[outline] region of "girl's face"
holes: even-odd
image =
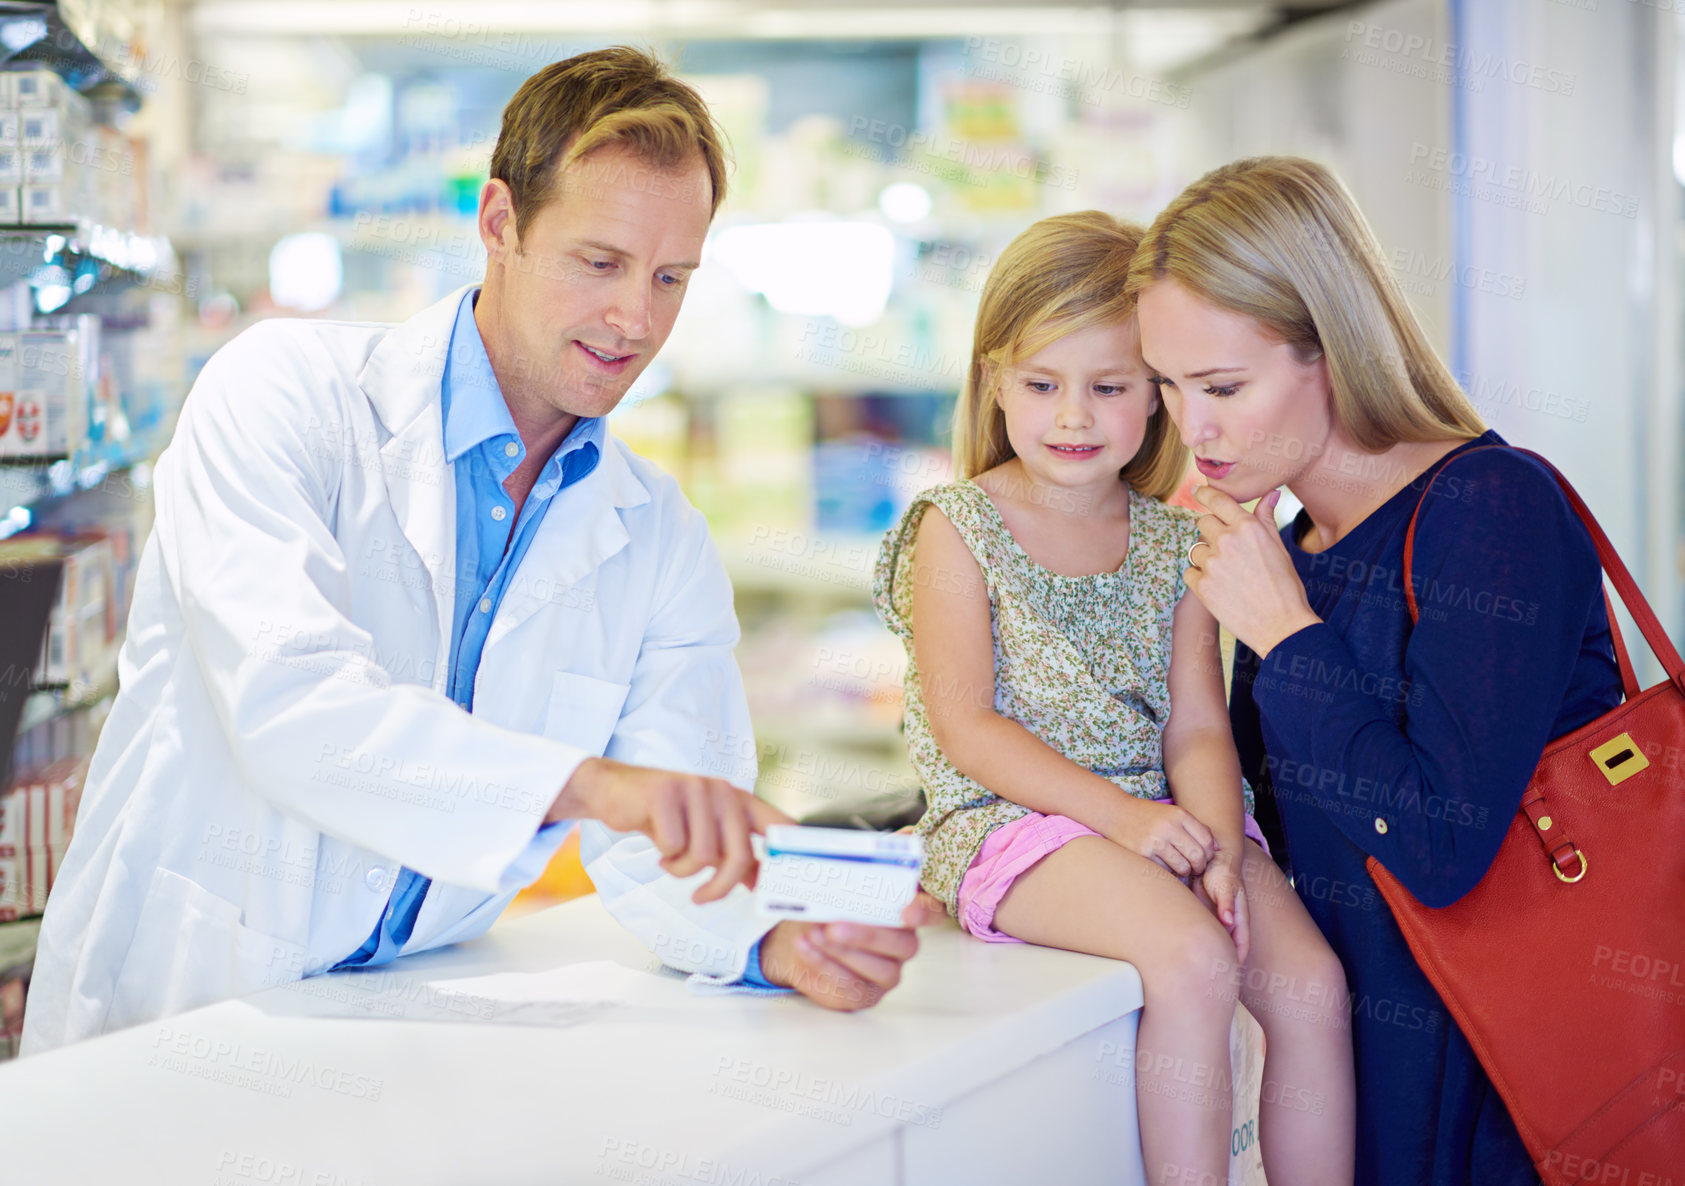
[[[1039,482],[1066,487],[1084,486],[1103,480],[1113,480],[1141,447],[1150,416],[1160,405],[1141,357],[1133,318],[1089,327],[1060,338],[1028,358],[1001,369],[996,389],[1009,442],[1030,476]]]
[[[1143,355],[1169,411],[1201,472],[1213,486],[1243,503],[1304,477],[1336,443],[1325,361],[1300,362],[1292,348],[1271,335],[1254,319],[1211,304],[1168,278],[1149,286],[1140,296],[1138,310]]]

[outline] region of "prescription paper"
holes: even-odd
[[[571,1027],[633,1004],[660,998],[651,996],[651,986],[665,983],[667,978],[609,961],[591,961],[532,973],[510,972],[432,981],[413,975],[383,971],[335,974],[299,982],[296,990],[332,1004],[326,1016],[417,1021]]]

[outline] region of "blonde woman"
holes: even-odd
[[[1182,597],[1184,552],[1197,538],[1192,513],[1160,501],[1175,489],[1188,461],[1142,362],[1122,286],[1141,231],[1092,210],[1038,222],[1003,251],[986,284],[953,438],[961,480],[924,492],[883,545],[874,586],[878,612],[908,646],[906,738],[927,793],[925,883],[970,933],[986,941],[1037,943],[1132,961],[1145,984],[1136,1073],[1143,1150],[1150,1181],[1221,1186],[1227,1179],[1231,1122],[1228,1041],[1237,995],[1263,1024],[1268,1046],[1260,1147],[1271,1180],[1297,1186],[1351,1182],[1352,1101],[1344,980],[1337,961],[1257,840],[1228,727],[1214,621],[1195,599]]]
[[[1145,357],[1165,403],[1209,484],[1197,496],[1207,509],[1185,578],[1198,600],[1239,639],[1230,714],[1244,770],[1255,787],[1270,779],[1298,893],[1344,963],[1351,986],[1358,1097],[1357,1182],[1390,1186],[1508,1186],[1539,1181],[1503,1105],[1444,1005],[1420,970],[1364,868],[1372,854],[1427,905],[1452,903],[1487,871],[1546,743],[1608,710],[1620,697],[1596,556],[1588,536],[1547,472],[1487,431],[1416,323],[1351,197],[1325,168],[1298,158],[1263,158],[1227,164],[1186,189],[1152,224],[1131,267]],[[1404,534],[1420,502],[1411,572],[1422,615],[1412,627],[1403,589]],[[1278,535],[1271,512],[1284,485],[1305,507]],[[1240,504],[1262,498],[1255,515]]]

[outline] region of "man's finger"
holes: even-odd
[[[811,937],[819,949],[836,962],[841,964],[861,980],[886,991],[899,983],[903,961],[881,955],[857,946],[839,944],[826,940],[821,932]]]
[[[810,999],[831,1008],[857,1009],[872,1005],[879,994],[869,993],[867,985],[849,970],[809,941],[799,940],[793,945],[800,965],[792,978],[791,987]]]
[[[723,793],[717,788],[712,795],[713,809],[708,820],[702,822],[719,833],[719,844],[723,854],[715,875],[693,894],[693,902],[701,904],[723,897],[740,882],[745,882],[754,860],[750,847],[747,814],[740,794],[733,788],[726,786]]]
[[[853,948],[899,960],[909,959],[918,951],[919,941],[915,932],[901,928],[884,927],[861,923],[833,922],[819,926],[818,932],[829,949]]]
[[[685,846],[685,828],[682,808],[676,788],[657,784],[648,793],[649,833],[657,848],[667,860],[682,852]]]
[[[717,865],[719,860],[716,827],[705,785],[700,779],[685,778],[682,782],[682,801],[685,819],[684,848],[666,864],[667,871],[677,877],[687,877],[706,867]]]
[[[771,804],[755,796],[747,796],[750,828],[755,833],[764,834],[766,827],[773,824],[791,824],[795,822],[790,816]]]
[[[904,926],[914,928],[935,924],[944,920],[947,915],[946,907],[931,894],[921,889],[916,895],[914,899],[903,911],[902,918]]]

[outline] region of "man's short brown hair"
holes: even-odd
[[[711,187],[711,215],[718,210],[726,190],[724,137],[696,90],[671,75],[658,59],[633,47],[617,46],[583,53],[545,68],[525,81],[505,109],[489,175],[509,185],[516,217],[516,235],[523,235],[533,215],[553,197],[561,171],[592,152],[612,144],[626,145],[651,165],[663,170],[679,170],[699,152],[706,166]]]

